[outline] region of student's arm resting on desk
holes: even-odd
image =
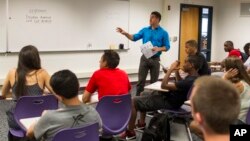
[[[34,135],[34,128],[36,124],[36,122],[32,123],[30,127],[29,128],[28,130],[27,128],[26,136],[30,139],[34,139],[35,138]]]
[[[176,70],[179,66],[179,61],[174,61],[176,62],[172,63],[170,68],[165,75],[162,81],[161,87],[162,89],[175,90],[177,89],[176,85],[172,83],[169,83],[171,73]]]
[[[32,124],[27,131],[26,136],[32,139],[35,138],[36,140],[40,140],[46,133],[51,127],[52,126],[51,124],[56,122],[54,121],[53,121],[51,117],[54,115],[53,111],[47,110],[45,110],[47,111],[43,113],[40,119]]]
[[[83,94],[82,101],[83,103],[87,103],[91,101],[90,100],[92,93],[91,93],[86,90],[85,90]]]
[[[91,101],[90,100],[92,93],[94,93],[97,89],[98,85],[97,87],[97,83],[98,79],[97,80],[98,75],[97,72],[94,72],[94,73],[91,77],[86,87],[82,97],[82,101],[83,103],[87,103]]]
[[[34,127],[36,126],[37,122],[38,121],[34,122],[33,122],[29,128],[28,130],[27,128],[26,136],[31,139],[34,139],[35,138],[34,133]],[[42,116],[44,116],[47,112],[47,110],[45,110],[42,112]]]

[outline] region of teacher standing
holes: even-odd
[[[159,76],[160,66],[159,62],[160,60],[160,56],[163,51],[168,51],[170,48],[169,37],[168,32],[163,29],[159,24],[161,19],[161,15],[158,11],[153,11],[150,16],[150,21],[149,19],[150,26],[142,28],[138,33],[134,34],[130,34],[119,27],[115,30],[120,33],[126,36],[129,40],[134,41],[136,41],[142,39],[143,44],[149,42],[147,41],[151,41],[152,45],[154,46],[152,50],[157,52],[155,55],[150,58],[147,59],[144,55],[141,56],[139,68],[138,77],[136,96],[139,96],[140,94],[144,89],[146,79],[149,69],[150,71],[150,83],[153,83],[157,81]]]

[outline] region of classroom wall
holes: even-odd
[[[93,72],[95,70],[99,68],[99,61],[103,52],[99,51],[95,52],[96,51],[90,51],[88,52],[72,52],[64,53],[66,52],[60,53],[56,52],[46,53],[41,53],[40,58],[41,56],[42,66],[43,68],[47,69],[50,74],[62,69],[69,69],[75,72],[80,80],[82,86],[86,85],[86,82]],[[129,32],[134,33],[138,32],[143,26],[148,26],[149,22],[149,16],[152,10],[156,10],[162,12],[163,4],[163,0],[130,0],[129,27]],[[127,71],[130,75],[131,81],[137,81],[137,74],[139,65],[139,61],[141,54],[139,47],[142,41],[134,42],[129,41],[129,51],[119,51],[120,56],[121,60],[119,67]],[[0,86],[3,80],[10,69],[16,67],[17,63],[17,54],[0,54]],[[164,61],[165,56],[169,55],[168,53],[164,53],[163,58]],[[124,39],[125,37],[117,33],[117,36],[119,36]],[[114,26],[114,31],[116,28]],[[102,25],[100,22],[100,26]]]
[[[4,48],[4,47],[6,44],[6,29],[5,31],[6,27],[6,18],[4,18],[6,15],[6,5],[5,1],[1,0],[0,1],[0,18],[1,16],[0,21],[0,27],[3,27],[3,29],[0,28],[0,52],[2,52]]]
[[[164,6],[164,10],[166,21],[165,21],[168,31],[171,36],[178,36],[178,41],[172,44],[173,47],[178,48],[179,44],[179,36],[180,14],[180,3],[197,5],[212,6],[213,8],[213,15],[212,36],[212,40],[211,61],[220,61],[224,59],[228,54],[224,51],[223,43],[227,40],[231,40],[235,43],[235,48],[240,48],[243,52],[243,47],[245,43],[250,42],[249,33],[250,17],[244,17],[240,16],[240,2],[250,2],[250,0],[226,0],[228,1],[222,0],[169,0],[165,0]],[[174,58],[178,57],[178,53],[179,49],[175,50],[175,49],[170,51],[172,57],[174,54]],[[167,10],[167,5],[171,5],[171,11]]]
[[[157,10],[162,12],[163,17],[161,24],[169,33],[171,39],[176,36],[178,41],[174,42],[171,41],[171,49],[166,53],[162,53],[161,60],[167,67],[172,62],[178,58],[179,46],[179,35],[180,13],[180,3],[213,6],[213,10],[212,45],[212,52],[211,61],[219,61],[226,57],[226,54],[223,49],[223,44],[225,40],[230,40],[234,41],[236,47],[241,49],[246,42],[250,42],[248,36],[250,21],[249,17],[239,17],[240,5],[240,0],[227,0],[227,2],[220,0],[152,0],[130,0],[129,33],[137,33],[143,26],[148,26],[150,11]],[[79,52],[57,53],[41,53],[42,66],[48,70],[51,74],[56,71],[62,69],[70,69],[76,73],[81,81],[82,85],[86,85],[88,78],[94,70],[98,69],[99,65],[99,60],[101,56],[102,52]],[[139,64],[139,60],[141,55],[139,47],[142,41],[134,42],[129,41],[129,45],[130,49],[127,51],[120,51],[119,53],[121,57],[121,62],[119,67],[127,71],[130,75],[131,81],[137,81],[137,73]],[[17,54],[0,54],[0,86],[9,69],[16,67],[17,61]],[[171,6],[171,10],[166,9],[169,4]],[[124,38],[121,34],[116,35]]]
[[[240,2],[242,2],[242,0],[226,0],[228,1],[220,0],[216,0],[216,5],[219,7],[216,12],[218,20],[217,21],[217,26],[216,35],[217,33],[216,44],[218,46],[213,46],[216,50],[216,58],[217,60],[221,60],[227,56],[227,53],[224,52],[223,46],[225,41],[228,40],[232,40],[234,43],[235,48],[240,48],[243,52],[243,47],[245,43],[250,42],[250,38],[249,34],[250,30],[250,16],[246,17],[247,16],[244,17],[240,16]],[[244,2],[250,2],[250,0],[244,0]]]
[[[215,11],[218,8],[214,6],[217,4],[215,2],[217,1],[213,0],[165,0],[164,7],[164,13],[166,17],[166,19],[165,23],[169,33],[172,36],[176,36],[178,40],[172,44],[171,43],[173,50],[170,50],[171,58],[178,58],[179,47],[179,43],[180,21],[180,4],[191,4],[195,5],[212,6]],[[216,29],[216,21],[217,21],[216,17],[216,13],[214,13],[213,18],[212,37],[212,46],[216,46],[216,33],[215,35]],[[216,58],[216,51],[213,47],[212,49],[212,53],[211,60],[215,60],[213,59]],[[169,59],[169,63],[171,62],[175,59]],[[168,10],[168,6],[170,6],[170,10]]]

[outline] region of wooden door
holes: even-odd
[[[199,25],[199,8],[197,7],[188,7],[186,6],[181,8],[181,17],[180,38],[179,55],[179,59],[181,63],[181,67],[182,66],[187,55],[185,51],[185,42],[189,40],[193,39],[197,41],[198,41]]]

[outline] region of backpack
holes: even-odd
[[[170,126],[169,119],[168,115],[164,114],[157,114],[151,119],[149,124],[147,128],[144,130],[141,141],[170,141]]]

